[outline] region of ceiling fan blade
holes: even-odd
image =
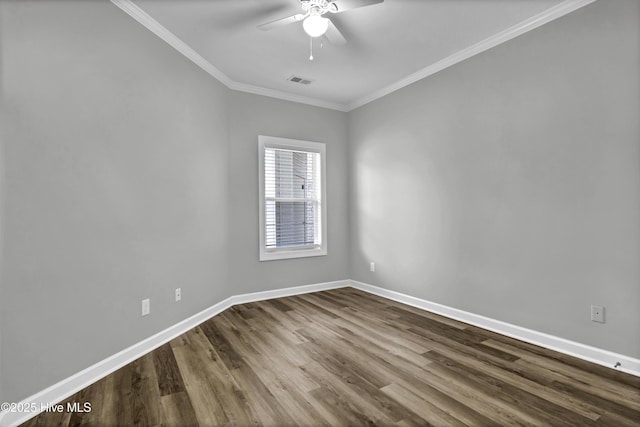
[[[333,13],[338,13],[357,8],[368,6],[375,4],[381,3],[385,0],[333,0],[333,7],[329,11]]]
[[[251,24],[255,25],[255,22],[259,22],[277,16],[283,16],[289,8],[287,4],[279,4],[273,5],[267,4],[268,2],[262,1],[253,8],[241,8],[235,9],[230,7],[225,9],[227,13],[216,13],[211,16],[211,23],[217,28],[228,30],[236,29]],[[230,4],[236,0],[216,0]]]
[[[330,19],[329,24],[327,31],[324,36],[325,36],[327,40],[330,44],[338,46],[345,45],[347,41],[342,34]]]
[[[297,14],[291,16],[273,21],[257,26],[257,28],[261,30],[266,31],[279,27],[284,26],[297,22],[302,21],[306,15],[302,14]]]

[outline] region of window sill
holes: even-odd
[[[321,256],[327,256],[327,251],[325,247],[320,247],[322,248],[306,249],[276,250],[270,251],[263,249],[260,252],[260,261],[267,261],[299,258]]]

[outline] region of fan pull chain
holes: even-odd
[[[309,37],[310,41],[310,55],[309,60],[313,61],[313,38],[311,37]]]

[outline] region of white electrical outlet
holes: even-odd
[[[370,262],[370,270],[371,272],[375,272],[375,262]]]
[[[592,322],[605,323],[605,309],[603,306],[591,305],[591,318]]]
[[[141,303],[141,315],[144,316],[150,314],[150,299],[143,299]]]
[[[176,288],[175,291],[175,301],[180,301],[181,299],[181,288]]]

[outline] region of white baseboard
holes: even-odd
[[[91,384],[182,334],[234,305],[350,286],[357,289],[489,330],[523,341],[611,368],[618,362],[622,365],[615,369],[640,377],[640,360],[627,356],[564,339],[443,305],[353,280],[335,281],[232,296],[158,333],[39,392],[19,402],[19,406],[38,409],[65,399]],[[37,410],[32,412],[0,412],[0,427],[14,427],[37,415],[41,411]]]
[[[279,289],[245,294],[242,294],[232,297],[233,302],[232,305],[241,304],[252,302],[303,294],[345,287],[350,286],[351,280],[341,280],[339,281],[327,282]]]
[[[17,403],[19,407],[28,408],[29,412],[12,412],[4,411],[0,412],[0,427],[13,427],[25,422],[39,413],[49,405],[54,404],[71,396],[77,392],[122,367],[195,327],[230,307],[239,304],[332,289],[349,286],[349,281],[345,280],[300,286],[232,296],[174,325],[115,354]]]
[[[607,367],[640,377],[640,359],[627,356],[540,332],[504,322],[414,297],[394,291],[351,280],[350,285],[357,289],[444,316],[523,341]],[[618,367],[614,368],[617,363],[621,363]]]

